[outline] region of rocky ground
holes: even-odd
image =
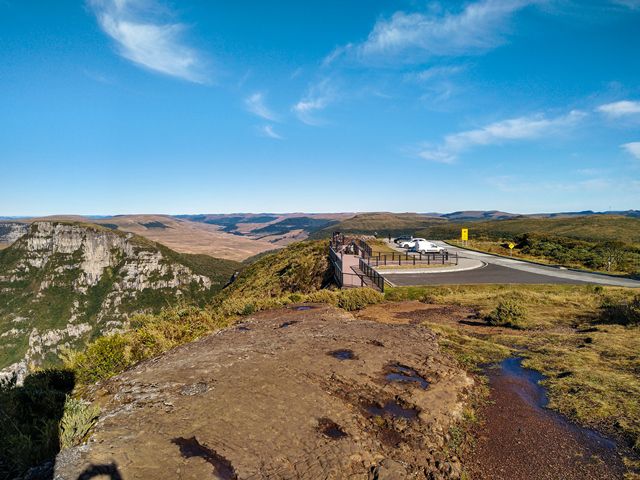
[[[113,478],[196,479],[351,478],[355,479],[460,478],[461,464],[449,451],[449,430],[461,417],[465,401],[475,382],[440,351],[434,334],[426,328],[409,325],[392,325],[355,317],[333,307],[317,306],[276,310],[255,315],[243,323],[155,358],[94,388],[89,394],[103,408],[100,420],[88,444],[62,452],[57,458],[54,477],[58,479],[77,479],[104,472]]]

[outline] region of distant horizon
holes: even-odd
[[[96,214],[61,213],[37,215],[0,215],[0,220],[23,219],[57,217],[79,217],[91,219],[102,219],[126,216],[166,216],[173,217],[207,215],[276,215],[280,216],[285,215],[356,215],[376,213],[404,214],[435,215],[443,216],[458,213],[490,213],[495,212],[508,215],[524,215],[528,216],[535,215],[583,214],[614,215],[620,213],[638,212],[640,209],[630,208],[622,210],[607,210],[599,211],[590,209],[570,211],[547,211],[519,212],[496,209],[479,210],[475,209],[468,209],[445,211],[431,211],[427,212],[406,210],[402,211],[381,210],[361,211],[287,211],[280,212],[274,211],[263,211],[205,212],[183,213],[130,213]]]

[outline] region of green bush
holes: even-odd
[[[96,406],[73,397],[67,396],[64,408],[64,413],[59,425],[59,434],[60,448],[63,449],[78,445],[86,438],[91,428],[94,426],[98,419],[100,409]]]
[[[336,306],[338,303],[338,292],[330,290],[323,289],[306,295],[305,300],[306,302],[313,303],[327,304]]]
[[[628,299],[616,300],[608,297],[604,299],[601,305],[601,320],[607,323],[612,323],[624,325],[640,325],[640,294],[636,294],[632,299]]]
[[[350,311],[359,310],[371,304],[375,304],[380,303],[384,300],[384,296],[379,292],[370,288],[354,288],[340,291],[338,297],[337,306],[345,310]]]
[[[115,334],[110,336],[100,337],[92,343],[82,352],[78,352],[68,355],[66,361],[71,363],[67,365],[76,372],[78,383],[90,384],[117,374],[132,364],[127,338],[120,334]]]
[[[487,316],[486,320],[490,325],[517,328],[523,328],[522,322],[526,319],[526,308],[518,301],[514,299],[501,300],[496,308]]]

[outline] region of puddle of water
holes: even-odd
[[[547,408],[548,398],[545,389],[539,382],[546,378],[539,372],[522,367],[522,358],[507,358],[496,366],[485,368],[491,388],[492,401],[487,408],[485,430],[481,436],[488,440],[479,442],[476,453],[479,464],[485,473],[473,476],[501,479],[510,478],[562,478],[568,480],[610,478],[622,478],[624,466],[619,455],[616,443],[593,430],[579,426],[560,414]]]
[[[196,457],[202,458],[214,467],[214,473],[220,480],[238,480],[238,477],[233,466],[230,461],[218,453],[202,444],[194,437],[189,438],[177,437],[171,441],[179,447],[182,457],[186,459]]]
[[[252,330],[247,326],[245,325],[239,325],[237,328],[237,330],[242,331],[248,331]]]
[[[279,328],[286,328],[299,322],[295,320],[290,320],[292,321],[287,321],[281,324]]]
[[[347,435],[341,428],[340,426],[327,417],[323,417],[318,420],[318,430],[324,435],[332,439],[338,439],[346,437]]]
[[[427,389],[430,383],[422,377],[412,368],[398,364],[391,364],[386,367],[385,379],[390,382],[405,383],[414,384],[419,386],[423,389]]]
[[[596,431],[578,426],[567,419],[563,416],[551,410],[545,408],[548,404],[548,398],[544,387],[538,383],[547,377],[534,370],[526,368],[522,366],[522,358],[516,357],[506,359],[499,364],[501,370],[501,374],[508,379],[521,380],[526,382],[519,382],[515,385],[522,385],[516,390],[521,398],[531,405],[544,409],[543,411],[548,415],[553,417],[556,424],[567,428],[571,430],[575,433],[583,437],[587,437],[595,443],[592,447],[616,450],[616,446],[615,442],[603,436]],[[572,375],[569,372],[563,372],[557,376],[561,378]]]
[[[504,359],[499,365],[501,375],[508,380],[519,396],[530,405],[543,408],[547,406],[548,400],[545,389],[539,382],[545,379],[544,375],[534,370],[522,367],[522,358],[516,357]]]
[[[342,360],[350,360],[355,359],[357,358],[353,351],[352,350],[344,349],[341,349],[329,352],[328,351],[328,355],[332,356],[337,359]]]
[[[314,307],[308,306],[299,306],[295,308],[297,311],[301,311],[310,310]]]
[[[373,416],[397,418],[403,418],[409,420],[413,420],[417,418],[418,414],[418,410],[416,409],[402,407],[397,401],[389,400],[384,405],[372,404],[365,407],[366,412]]]

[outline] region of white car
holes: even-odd
[[[403,240],[399,242],[398,241],[398,246],[402,248],[412,248],[416,243],[417,242],[422,241],[426,241],[425,239],[421,238],[414,238],[407,240]]]
[[[417,240],[414,245],[411,249],[411,251],[424,254],[431,253],[445,254],[446,249],[432,242],[422,239],[415,239]]]

